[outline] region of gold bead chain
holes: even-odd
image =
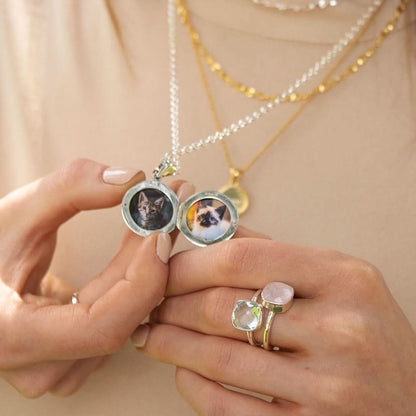
[[[280,101],[286,101],[295,102],[307,99],[312,96],[319,94],[325,93],[339,83],[358,71],[373,55],[375,52],[381,45],[386,38],[395,28],[400,15],[405,11],[409,0],[402,0],[400,4],[396,9],[394,14],[390,21],[385,26],[381,33],[376,38],[372,47],[371,47],[363,54],[358,57],[353,64],[332,80],[322,82],[314,89],[306,93],[294,93]]]
[[[189,12],[186,6],[185,0],[177,0],[177,10],[182,22],[187,28],[195,48],[198,52],[205,60],[212,72],[216,73],[220,78],[230,86],[241,92],[250,98],[256,98],[260,100],[269,101],[275,100],[278,96],[277,94],[267,94],[259,92],[253,87],[249,87],[235,80],[225,73],[221,64],[212,57],[201,43],[199,35],[192,26],[189,16]],[[294,93],[284,98],[280,101],[287,101],[294,102],[307,99],[312,93],[313,95],[325,92],[339,82],[358,70],[374,53],[376,49],[380,46],[384,39],[394,30],[397,20],[402,12],[406,9],[407,4],[410,0],[403,0],[398,7],[392,19],[386,26],[383,31],[375,40],[374,46],[356,60],[357,61],[336,78],[328,83],[321,83],[313,90],[307,93]],[[372,21],[373,17],[369,19]]]
[[[348,54],[355,46],[377,15],[377,12],[370,18],[357,34],[340,57],[317,86],[310,91],[302,94],[295,93],[280,101],[287,102],[294,102],[303,101],[296,110],[280,128],[275,135],[271,137],[261,149],[257,153],[241,170],[234,167],[225,139],[221,141],[225,157],[232,177],[232,181],[238,182],[241,175],[247,171],[267,150],[282,134],[303,110],[312,99],[316,96],[327,92],[340,82],[358,71],[362,67],[381,45],[385,39],[395,28],[399,17],[406,9],[409,0],[401,0],[393,16],[385,26],[381,33],[377,36],[373,45],[365,53],[361,55],[342,73],[331,80],[329,79],[345,60]],[[192,41],[194,53],[197,61],[199,70],[212,114],[218,131],[222,130],[219,120],[208,85],[201,59],[198,47],[198,43],[194,42],[193,32],[187,26]],[[177,0],[178,10],[179,15],[183,13],[180,9],[183,1]]]

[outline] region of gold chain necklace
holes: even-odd
[[[284,102],[292,102],[303,101],[300,105],[279,129],[243,168],[237,169],[234,165],[227,145],[224,138],[221,142],[223,151],[231,176],[231,183],[223,187],[220,191],[230,197],[236,205],[240,215],[244,213],[248,209],[249,203],[249,195],[239,183],[242,174],[248,171],[253,165],[283,133],[311,101],[315,97],[328,91],[340,82],[344,80],[349,76],[357,72],[362,67],[381,45],[385,39],[395,28],[400,15],[405,11],[409,0],[401,0],[392,17],[387,23],[381,32],[376,38],[373,45],[367,49],[365,53],[356,58],[353,64],[340,74],[334,78],[330,79],[333,74],[345,60],[350,51],[352,50],[375,18],[377,13],[372,16],[357,34],[340,57],[330,69],[318,85],[309,92],[300,94],[296,93],[291,94]],[[217,129],[221,131],[221,126],[219,120],[205,74],[198,49],[198,44],[194,42],[194,38],[191,31],[188,30],[191,38],[194,52],[209,105]],[[180,0],[176,2],[179,4]]]
[[[190,20],[189,11],[186,6],[186,0],[176,0],[178,13],[180,17],[181,21],[188,30],[193,41],[200,55],[213,73],[230,86],[247,97],[267,101],[274,101],[278,96],[282,97],[285,93],[279,94],[268,94],[261,92],[254,87],[246,85],[238,81],[225,72],[222,65],[210,55],[201,42],[200,37],[194,28]],[[379,10],[383,4],[385,0],[373,0],[373,2],[366,11],[349,30],[344,35],[340,40],[336,43],[300,77],[288,88],[289,95],[296,90],[303,84],[309,81],[315,76],[333,59],[349,45],[356,35]]]

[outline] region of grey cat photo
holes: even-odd
[[[144,189],[132,198],[129,209],[132,217],[138,226],[146,230],[159,230],[166,226],[171,220],[173,213],[173,207],[171,202],[167,197],[167,196],[157,189]]]

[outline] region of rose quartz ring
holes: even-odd
[[[268,309],[276,313],[281,313],[285,312],[289,309],[292,304],[294,295],[294,289],[290,286],[284,283],[280,282],[271,282],[262,290],[261,295],[262,301],[262,305]]]
[[[259,289],[254,295],[251,301],[241,300],[236,302],[232,315],[232,325],[236,328],[247,332],[248,339],[251,345],[260,346],[267,350],[272,350],[273,348],[269,343],[269,336],[272,323],[276,313],[283,313],[290,309],[293,302],[294,290],[291,286],[281,282],[270,282],[263,290]],[[263,307],[269,310],[269,311],[263,335],[263,343],[257,343],[253,336],[253,332],[262,326]],[[261,305],[257,300],[261,291]]]
[[[262,305],[269,310],[269,311],[263,335],[263,349],[270,350],[274,349],[269,342],[269,336],[272,323],[276,313],[283,313],[290,309],[293,302],[294,290],[291,286],[281,282],[272,282],[265,286],[265,287],[261,293]]]

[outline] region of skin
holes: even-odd
[[[416,166],[414,149],[414,49],[408,39],[414,39],[415,2],[410,2],[414,15],[399,22],[400,30],[390,37],[368,65],[340,86],[316,100],[244,178],[243,184],[249,192],[253,205],[241,221],[253,229],[267,231],[276,239],[311,246],[334,247],[370,260],[381,269],[393,293],[414,325],[416,315],[413,243],[416,231],[414,219]],[[8,37],[2,36],[4,59],[3,117],[1,124],[2,160],[1,167],[1,195],[59,167],[70,158],[85,155],[121,166],[138,166],[150,173],[170,145],[167,95],[166,2],[124,0],[104,2],[38,2],[33,14],[23,14],[36,30],[30,44],[20,43],[22,25],[18,24]],[[327,13],[288,17],[250,6],[250,1],[189,0],[196,26],[208,48],[240,80],[272,92],[286,87],[337,40],[370,2],[362,0],[349,1]],[[155,365],[125,348],[114,362],[80,394],[63,403],[50,397],[36,403],[19,399],[4,382],[0,395],[11,398],[4,410],[9,415],[40,413],[67,415],[96,413],[114,415],[122,397],[127,414],[137,414],[139,402],[141,413],[149,415],[194,414],[175,394],[169,366]],[[104,269],[106,261],[116,249],[120,219],[118,209],[105,225],[109,236],[101,247],[79,241],[79,235],[100,236],[103,228],[100,215],[84,215],[62,228],[59,238],[64,245],[54,258],[53,272],[80,288],[98,270]],[[186,31],[178,28],[181,92],[182,134],[185,141],[211,134],[215,130],[202,88]],[[219,148],[212,146],[183,159],[182,174],[194,182],[199,190],[216,189],[228,182],[229,174]],[[230,137],[229,144],[237,168],[244,165],[293,110],[282,107],[276,114],[241,134]],[[217,82],[214,75],[209,80],[223,124],[233,123],[240,115],[248,114],[257,105]],[[390,1],[359,50],[368,45],[393,11],[394,6]],[[43,128],[38,127],[39,117],[26,117],[26,97],[33,99],[43,115]],[[8,29],[16,19],[3,12],[3,30]],[[25,85],[15,83],[20,68]],[[22,143],[37,143],[29,147],[16,147]],[[112,4],[108,11],[103,9],[103,4]]]
[[[92,279],[79,293],[79,305],[70,304],[71,296],[75,289],[57,277],[46,273],[55,249],[57,228],[80,211],[110,207],[119,203],[126,190],[137,182],[144,180],[144,174],[140,172],[124,185],[111,185],[103,182],[102,177],[105,166],[89,160],[77,159],[59,170],[0,199],[0,298],[2,307],[0,313],[0,327],[3,335],[0,340],[0,375],[26,397],[38,397],[49,391],[57,395],[65,396],[73,393],[80,388],[90,374],[105,363],[109,356],[121,348],[133,330],[159,302],[165,289],[169,267],[156,254],[157,234],[144,239],[127,230],[114,257],[101,274]],[[171,186],[176,191],[182,182],[177,181]]]
[[[387,288],[380,272],[371,264],[335,251],[296,246],[260,238],[247,230],[243,230],[243,238],[177,254],[170,260],[167,292],[168,298],[152,313],[152,321],[144,348],[137,348],[141,353],[166,363],[177,365],[176,381],[178,390],[199,415],[306,415],[310,416],[385,415],[409,416],[416,407],[416,334]],[[246,333],[233,328],[230,317],[235,302],[240,299],[251,299],[256,289],[274,281],[281,281],[296,288],[294,304],[286,313],[277,315],[271,328],[271,344],[279,346],[280,351],[268,351],[248,345]],[[229,390],[220,383],[272,397],[272,402],[243,393]],[[259,329],[254,337],[260,341],[263,333]]]

